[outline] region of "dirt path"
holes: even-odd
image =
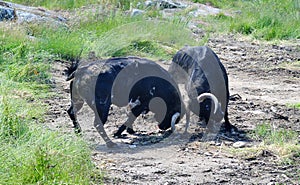
[[[227,139],[221,138],[215,142],[204,142],[200,140],[204,129],[196,123],[192,123],[188,136],[182,136],[184,120],[179,123],[176,133],[165,139],[155,144],[149,144],[157,141],[164,134],[157,132],[156,124],[150,116],[144,119],[139,117],[134,124],[134,128],[139,131],[140,137],[133,136],[122,139],[114,139],[120,146],[116,149],[108,149],[93,127],[93,115],[88,108],[84,107],[79,116],[79,120],[83,128],[83,135],[94,147],[92,158],[99,169],[106,171],[105,184],[216,184],[224,183],[231,184],[273,184],[277,182],[291,184],[299,182],[299,166],[291,166],[277,165],[277,156],[268,151],[264,151],[252,158],[238,158],[229,152],[234,142],[238,140],[246,140],[245,134],[241,133],[236,137]],[[231,35],[219,36],[209,41],[208,45],[218,54],[227,69],[229,74],[231,94],[239,94],[230,102],[229,113],[231,122],[243,131],[251,130],[258,124],[263,122],[272,123],[277,127],[291,128],[300,131],[300,111],[286,106],[288,104],[299,103],[300,97],[300,70],[283,68],[283,62],[292,62],[300,60],[300,44],[268,45],[245,40],[237,39]],[[68,85],[62,73],[67,64],[57,61],[53,66],[53,78],[57,95],[54,99],[49,100],[50,110],[47,123],[50,128],[63,130],[67,132],[73,132],[71,122],[66,113],[69,103]],[[125,109],[114,107],[105,126],[106,131],[111,135],[126,118]],[[247,141],[248,145],[257,145],[255,141]]]

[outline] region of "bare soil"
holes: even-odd
[[[259,141],[252,140],[246,135],[260,123],[272,123],[275,128],[287,128],[300,132],[300,110],[287,105],[300,103],[300,68],[292,67],[292,63],[300,60],[300,42],[291,43],[269,44],[248,39],[235,35],[221,35],[209,40],[208,44],[218,55],[228,71],[231,95],[233,95],[229,104],[229,120],[240,130],[237,135],[229,136],[222,132],[215,141],[204,141],[205,129],[197,121],[197,117],[193,119],[188,135],[183,135],[184,119],[178,124],[176,132],[168,137],[169,133],[158,131],[151,114],[137,119],[134,125],[137,134],[133,136],[125,133],[123,139],[112,139],[118,144],[118,148],[108,149],[93,126],[93,115],[86,105],[79,114],[79,121],[83,129],[83,137],[93,146],[92,158],[98,169],[107,172],[103,184],[222,184],[273,184],[277,183],[292,184],[300,183],[299,163],[292,165],[285,165],[279,162],[278,157],[271,151],[264,150],[251,157],[247,156],[236,155],[231,152],[233,143],[240,141],[246,141],[246,148],[257,146]],[[57,94],[54,98],[46,101],[50,106],[46,124],[53,129],[57,129],[73,134],[72,124],[66,112],[70,104],[69,95],[69,83],[65,81],[66,77],[62,73],[68,64],[57,60],[53,65],[53,90]],[[126,109],[113,106],[110,112],[109,119],[105,126],[106,131],[112,138],[112,134],[126,119]],[[168,64],[162,64],[166,69]]]

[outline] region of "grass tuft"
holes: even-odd
[[[122,49],[128,47],[133,44],[139,43],[140,46],[142,42],[151,43],[165,43],[170,46],[174,48],[178,49],[186,45],[195,45],[197,42],[193,39],[192,34],[189,30],[185,29],[184,26],[176,25],[168,22],[160,21],[147,21],[145,24],[145,21],[138,21],[119,26],[109,31],[104,34],[98,39],[93,42],[90,46],[91,50],[95,51],[100,56],[113,56],[114,52]],[[166,34],[167,30],[171,30],[173,31]],[[139,49],[144,48],[142,47],[138,47]],[[154,53],[156,51],[150,51]]]
[[[82,139],[69,135],[63,135],[57,132],[50,131],[38,126],[34,127],[31,126],[27,134],[13,143],[4,143],[1,140],[0,153],[0,160],[3,161],[0,165],[0,184],[89,184],[93,165],[90,160],[90,150]]]
[[[43,89],[43,87],[36,84],[16,82],[1,76],[0,85],[0,160],[0,184],[89,184],[91,176],[100,172],[94,172],[94,168],[90,156],[91,151],[85,141],[75,135],[51,131],[44,126],[36,124],[43,121],[46,109],[39,99],[46,96],[39,93],[47,92],[47,88]]]
[[[274,128],[269,124],[259,124],[250,134],[250,138],[260,142],[259,144],[252,147],[240,149],[235,149],[231,150],[232,153],[238,156],[245,158],[250,158],[255,157],[259,155],[264,151],[269,151],[275,156],[277,156],[279,163],[287,164],[287,163],[295,165],[295,164],[299,164],[298,158],[294,156],[299,155],[300,151],[300,147],[298,141],[299,134],[295,131],[281,128]]]
[[[286,129],[280,128],[274,128],[269,124],[258,124],[252,134],[252,136],[254,139],[262,141],[263,143],[267,145],[274,144],[279,146],[283,146],[287,144],[288,143],[292,143],[296,141],[297,141],[298,133],[294,131]]]

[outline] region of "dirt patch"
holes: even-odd
[[[253,157],[237,158],[228,151],[237,140],[245,141],[245,147],[257,145],[257,143],[248,139],[244,132],[251,130],[259,123],[271,123],[277,127],[289,128],[300,132],[300,111],[286,105],[299,103],[300,97],[300,69],[291,69],[283,68],[281,64],[295,62],[300,60],[299,43],[292,44],[272,45],[246,40],[238,39],[232,35],[222,35],[210,40],[208,44],[218,55],[228,71],[230,83],[231,100],[229,104],[229,118],[233,125],[237,126],[241,132],[234,136],[220,135],[216,141],[203,141],[205,130],[197,121],[197,117],[193,119],[188,135],[183,135],[184,119],[177,125],[178,130],[167,138],[168,132],[159,132],[151,115],[147,115],[143,118],[139,116],[134,125],[134,129],[138,131],[133,137],[125,133],[122,139],[113,139],[120,146],[115,149],[108,149],[93,126],[93,115],[87,106],[82,109],[78,117],[83,130],[83,136],[94,148],[92,157],[95,164],[99,169],[106,171],[105,184],[216,184],[224,183],[229,184],[269,184],[280,183],[295,184],[299,183],[299,166],[285,165],[279,165],[277,157],[270,151],[263,151]],[[54,62],[52,71],[54,88],[56,95],[53,99],[47,100],[50,108],[46,123],[50,128],[62,130],[66,132],[73,132],[72,124],[66,112],[70,103],[69,96],[69,86],[62,73],[67,64],[63,62]],[[105,129],[112,139],[112,134],[126,120],[126,112],[125,108],[112,107]],[[168,67],[165,63],[162,67]]]

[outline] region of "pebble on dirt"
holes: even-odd
[[[247,142],[243,141],[238,141],[234,143],[231,145],[235,148],[242,148],[247,146],[249,144]]]

